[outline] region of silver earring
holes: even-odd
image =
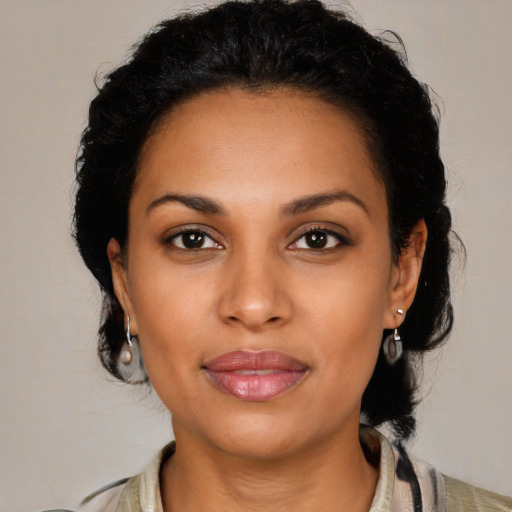
[[[126,338],[117,358],[117,370],[122,379],[128,383],[137,384],[143,383],[148,381],[148,379],[141,356],[138,337],[131,334],[130,329],[130,320],[127,316],[126,329]]]
[[[133,358],[132,348],[133,346],[132,337],[130,331],[130,320],[128,315],[127,319],[126,336],[126,340],[120,352],[119,361],[123,364],[127,366],[132,362]]]
[[[402,355],[403,351],[403,347],[400,335],[397,328],[395,328],[393,333],[389,334],[385,339],[383,345],[383,352],[387,362],[389,365],[393,365],[399,360]],[[404,311],[400,307],[397,311],[398,315],[403,315]]]
[[[383,352],[385,357],[388,364],[391,365],[395,364],[400,358],[402,354],[403,350],[402,342],[399,334],[397,329],[394,329],[394,333],[388,335],[385,339],[383,345]]]

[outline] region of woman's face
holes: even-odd
[[[233,454],[252,456],[277,456],[354,431],[359,421],[361,397],[374,369],[384,328],[392,328],[397,307],[405,308],[399,265],[394,265],[390,247],[386,195],[359,127],[348,114],[318,99],[296,91],[284,90],[258,94],[232,89],[204,93],[174,108],[144,148],[129,210],[129,241],[123,267],[115,240],[109,246],[117,295],[130,319],[132,332],[139,335],[144,362],[153,386],[172,414],[175,437],[187,437]]]

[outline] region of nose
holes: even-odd
[[[272,326],[276,327],[287,323],[291,318],[293,310],[291,299],[285,283],[285,271],[278,262],[274,261],[272,257],[266,257],[262,254],[253,253],[245,255],[239,255],[227,264],[222,287],[223,291],[219,301],[219,316],[224,323],[242,326],[251,331],[261,331]]]

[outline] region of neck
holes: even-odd
[[[226,453],[198,440],[185,431],[175,428],[177,450],[175,454],[165,463],[161,475],[162,500],[165,512],[201,510],[236,510],[248,512],[265,510],[302,512],[311,510],[365,512],[370,508],[378,477],[378,470],[367,462],[359,442],[358,428],[343,435],[335,435],[321,444],[311,444],[285,456],[264,459],[246,458]]]

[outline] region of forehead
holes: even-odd
[[[164,117],[143,148],[134,193],[147,202],[153,200],[155,194],[172,191],[179,193],[206,193],[221,200],[243,195],[247,203],[272,198],[282,203],[304,194],[343,188],[353,193],[366,196],[369,203],[382,202],[385,193],[362,129],[352,115],[310,94],[292,89],[252,92],[235,89],[224,89],[203,93],[178,105]]]

